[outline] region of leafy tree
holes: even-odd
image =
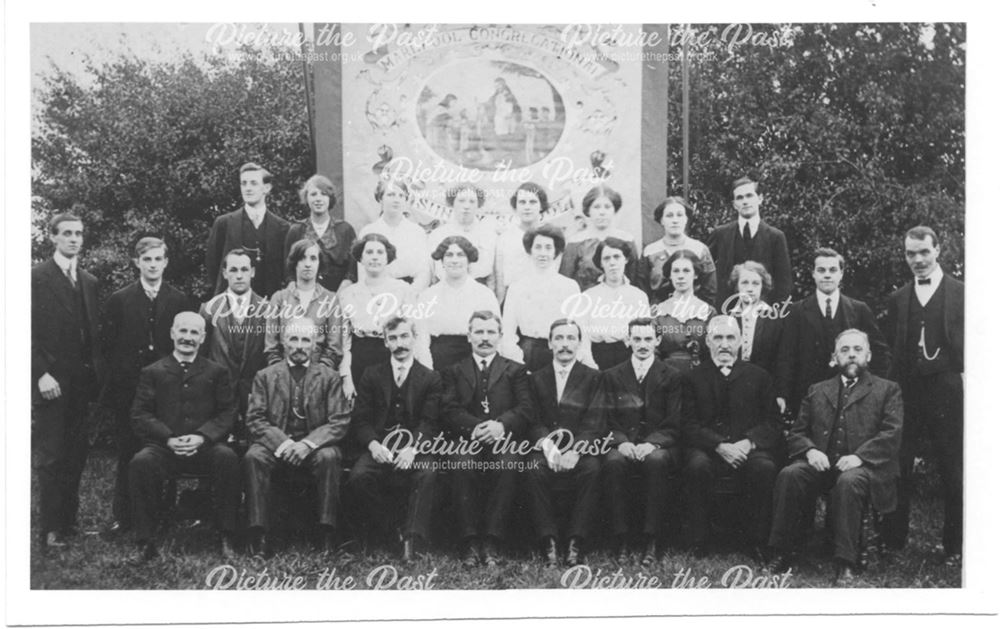
[[[86,221],[85,265],[99,276],[104,296],[137,277],[129,262],[134,241],[147,234],[163,237],[170,247],[167,279],[189,294],[205,297],[208,287],[203,264],[206,234],[215,216],[239,207],[238,168],[246,161],[260,162],[275,175],[269,208],[288,218],[300,218],[304,212],[296,196],[298,187],[314,170],[300,63],[282,57],[281,51],[244,48],[230,57],[186,54],[171,62],[153,62],[128,53],[98,65],[89,59],[84,78],[53,67],[39,93],[32,144],[34,213],[33,257],[37,262],[51,251],[44,238],[46,221],[57,211],[73,209]]]
[[[869,302],[878,313],[885,313],[887,295],[909,276],[902,254],[902,236],[908,228],[923,223],[935,228],[943,242],[942,263],[960,278],[964,270],[964,179],[965,26],[961,24],[812,24],[804,25],[753,25],[756,33],[791,28],[793,46],[772,48],[747,45],[734,48],[732,57],[721,47],[707,49],[708,54],[690,56],[691,192],[699,214],[693,235],[704,238],[712,226],[734,219],[729,182],[748,171],[761,178],[764,219],[784,230],[789,242],[799,298],[813,289],[811,251],[818,246],[832,246],[846,256],[845,292]],[[670,188],[680,191],[681,71],[679,62],[671,68],[670,101]],[[724,26],[701,26],[722,33]]]

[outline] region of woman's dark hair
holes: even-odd
[[[465,237],[458,235],[445,237],[431,254],[431,258],[436,261],[441,261],[452,244],[459,246],[466,256],[470,264],[478,261],[479,258],[478,251],[472,243]]]
[[[673,204],[681,205],[685,210],[686,216],[689,222],[692,217],[693,209],[682,197],[676,196],[669,196],[655,208],[653,215],[654,220],[657,224],[661,223],[664,211],[667,206]]]
[[[466,190],[470,190],[474,192],[477,198],[478,207],[483,207],[485,200],[485,194],[483,190],[477,186],[470,184],[461,184],[451,188],[446,191],[445,198],[446,202],[449,207],[453,206],[455,200],[460,193]]]
[[[621,195],[616,191],[608,186],[601,184],[590,189],[584,196],[581,203],[583,215],[590,217],[590,209],[593,203],[601,197],[607,197],[611,202],[616,213],[621,209],[622,203]]]
[[[548,201],[547,194],[544,188],[538,184],[533,182],[524,182],[515,191],[510,198],[510,206],[516,210],[517,192],[522,190],[530,193],[536,196],[539,201],[541,212],[545,213],[548,209]]]
[[[392,263],[396,257],[396,248],[384,235],[377,233],[369,233],[354,242],[351,248],[351,254],[355,261],[360,263],[367,243],[372,242],[377,242],[383,245],[385,249],[387,258],[387,264]]]
[[[296,278],[296,273],[297,265],[305,256],[309,248],[316,247],[320,253],[323,250],[317,242],[309,239],[302,239],[294,243],[290,248],[288,256],[286,260],[286,272],[289,278]]]
[[[679,259],[683,258],[689,260],[692,265],[694,273],[694,283],[693,288],[696,289],[703,285],[705,274],[704,266],[699,257],[694,253],[686,249],[680,249],[672,254],[663,265],[662,270],[664,280],[670,285],[668,292],[672,295],[674,289],[670,280],[670,273],[674,262]]]
[[[625,270],[627,275],[638,258],[631,242],[611,236],[610,236],[599,243],[592,259],[594,266],[602,271],[604,270],[601,260],[603,253],[606,248],[616,249],[622,252],[626,260]]]
[[[548,224],[542,224],[524,234],[522,241],[525,251],[530,254],[536,236],[543,236],[551,238],[553,240],[556,252],[556,256],[561,255],[565,249],[565,237],[562,229],[556,226]]]

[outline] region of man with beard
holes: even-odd
[[[321,549],[325,552],[334,549],[342,460],[342,454],[337,445],[346,434],[350,422],[349,407],[343,394],[341,380],[332,368],[311,358],[317,330],[315,323],[310,318],[291,318],[281,332],[287,358],[258,372],[254,379],[247,415],[247,427],[253,442],[242,460],[246,490],[250,548],[253,554],[268,556],[273,550],[268,538],[272,477],[277,468],[307,471],[316,480]]]
[[[879,513],[890,513],[895,507],[903,417],[902,396],[899,385],[871,374],[868,368],[871,353],[867,335],[858,329],[847,329],[835,340],[835,356],[840,375],[810,387],[788,441],[788,454],[794,461],[779,472],[774,491],[774,520],[769,543],[777,553],[768,568],[773,572],[783,572],[794,562],[804,518],[811,523],[813,506],[818,493],[830,491],[829,509],[832,516],[836,570],[833,585],[851,585],[854,580],[863,512],[869,503]]]
[[[518,446],[532,408],[529,380],[524,365],[496,354],[502,331],[500,318],[492,311],[475,311],[469,321],[469,339],[473,354],[448,368],[443,373],[445,392],[443,417],[448,436],[455,448],[448,465],[452,468],[453,505],[462,542],[461,553],[463,565],[473,568],[481,560],[488,566],[496,566],[499,557],[498,547],[505,533],[522,457],[514,451]]]
[[[405,521],[402,528],[404,562],[413,561],[417,542],[429,540],[434,492],[435,471],[432,456],[416,453],[416,446],[437,436],[443,384],[439,374],[414,361],[415,329],[413,320],[394,316],[383,327],[383,337],[391,358],[366,369],[357,388],[357,397],[352,415],[352,437],[366,450],[352,467],[348,481],[348,490],[357,508],[364,516],[358,523],[362,530],[370,530],[394,519],[385,500],[387,485],[403,485],[408,497]]]
[[[657,558],[659,538],[662,533],[664,513],[668,500],[668,479],[679,467],[681,377],[679,371],[655,358],[655,349],[662,339],[653,319],[639,318],[629,322],[627,343],[632,353],[631,359],[604,372],[605,425],[611,430],[610,449],[604,456],[605,491],[609,505],[613,543],[619,563],[627,561],[628,497],[640,493],[629,487],[632,474],[638,471],[643,481],[642,493],[635,497],[643,501],[642,532],[644,544],[643,566],[653,565]]]
[[[253,379],[257,372],[265,366],[264,345],[266,322],[265,310],[266,300],[252,291],[251,282],[255,274],[254,257],[242,248],[231,250],[224,258],[222,274],[228,286],[227,290],[202,305],[200,312],[206,321],[206,340],[202,347],[203,355],[228,369],[234,388],[238,411],[237,423],[233,433],[238,444],[245,449],[247,439],[245,419]]]
[[[169,263],[167,246],[160,238],[144,237],[136,243],[133,261],[140,274],[138,280],[113,293],[106,303],[101,334],[103,351],[110,368],[110,375],[104,395],[104,403],[114,412],[118,457],[112,508],[113,520],[106,531],[107,536],[116,536],[132,529],[132,508],[129,500],[128,473],[129,463],[143,445],[132,429],[131,412],[141,369],[170,354],[175,349],[170,332],[176,314],[189,309],[191,302],[185,294],[163,281],[163,274]]]
[[[717,478],[734,477],[748,522],[745,528],[747,545],[751,555],[762,558],[770,525],[772,491],[776,474],[775,450],[779,444],[781,434],[771,376],[762,368],[736,358],[742,341],[736,318],[721,314],[708,321],[706,341],[711,358],[686,374],[683,381],[682,420],[687,450],[683,475],[688,508],[686,540],[698,554],[704,554],[712,486]]]
[[[133,429],[145,445],[132,459],[129,466],[129,488],[133,509],[133,519],[140,561],[153,560],[158,554],[154,539],[164,482],[179,473],[189,472],[210,475],[223,556],[228,559],[234,555],[233,541],[240,498],[239,457],[224,443],[234,424],[235,407],[228,373],[224,367],[197,355],[204,338],[205,320],[195,312],[181,312],[175,316],[170,333],[174,343],[174,352],[142,370],[132,410]]]
[[[283,263],[284,243],[290,224],[268,209],[266,199],[271,190],[272,175],[260,165],[251,162],[241,166],[239,173],[240,188],[244,207],[217,217],[212,226],[206,246],[206,266],[209,284],[214,287],[214,295],[223,292],[227,286],[220,270],[225,254],[233,249],[242,248],[254,255],[256,272],[252,281],[254,293],[267,297],[271,295],[281,287],[284,271]]]
[[[556,567],[559,561],[558,534],[553,493],[557,491],[570,491],[574,499],[570,510],[566,564],[570,566],[578,565],[582,556],[583,544],[588,538],[600,493],[599,477],[600,461],[593,443],[602,436],[603,420],[600,398],[600,372],[581,363],[576,359],[581,346],[581,327],[569,319],[558,319],[550,325],[549,344],[555,361],[530,376],[535,413],[530,417],[528,438],[536,444],[525,477],[527,494],[536,531],[542,542],[548,567]]]

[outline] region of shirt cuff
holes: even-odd
[[[279,445],[275,452],[275,457],[280,457],[283,452],[289,447],[295,443],[292,439],[289,438]]]

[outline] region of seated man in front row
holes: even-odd
[[[734,477],[744,505],[747,520],[745,541],[752,556],[762,559],[769,531],[774,480],[777,472],[774,450],[779,446],[781,435],[777,406],[771,377],[762,367],[736,359],[741,343],[741,333],[736,319],[726,314],[711,318],[707,327],[706,342],[712,358],[685,374],[682,401],[683,428],[688,447],[683,475],[688,513],[685,538],[697,555],[704,555],[709,520],[709,503],[715,478]]]
[[[668,478],[679,466],[681,376],[678,370],[655,358],[655,349],[661,342],[661,333],[651,318],[640,318],[629,321],[627,342],[632,352],[632,358],[603,373],[606,425],[611,432],[610,451],[603,456],[606,491],[617,560],[622,563],[628,559],[627,546],[627,501],[631,472],[640,471],[643,479],[642,497],[643,503],[642,533],[644,540],[643,565],[648,566],[656,561],[668,498]]]
[[[143,368],[131,412],[134,431],[144,445],[129,463],[129,487],[133,509],[133,523],[139,547],[139,560],[153,560],[158,554],[153,535],[157,522],[163,486],[168,477],[183,472],[208,473],[212,478],[212,494],[224,558],[234,556],[233,539],[241,493],[238,456],[224,443],[235,422],[236,407],[228,372],[224,367],[197,355],[205,335],[205,320],[196,312],[181,312],[175,316],[170,332],[174,345],[173,353]]]
[[[384,324],[383,336],[391,358],[365,370],[357,387],[357,396],[352,416],[352,435],[366,450],[352,468],[348,481],[348,490],[363,519],[359,524],[366,530],[377,528],[392,519],[385,500],[385,484],[399,480],[407,486],[408,500],[403,528],[403,562],[413,561],[416,541],[429,541],[433,505],[435,472],[432,454],[416,454],[416,445],[434,438],[439,432],[438,423],[443,387],[440,375],[414,360],[415,329],[413,320],[395,316]]]
[[[549,346],[555,361],[530,375],[534,412],[529,421],[529,439],[537,444],[529,462],[525,478],[526,492],[536,532],[542,540],[547,567],[556,567],[559,561],[558,536],[553,493],[556,488],[572,490],[574,499],[570,511],[566,564],[570,566],[577,565],[582,558],[583,544],[588,538],[600,496],[598,448],[593,444],[603,436],[603,416],[600,400],[600,372],[577,361],[581,340],[581,328],[576,322],[566,319],[558,319],[550,325]]]
[[[896,506],[896,480],[899,474],[898,459],[904,418],[900,385],[871,374],[868,368],[871,352],[867,335],[856,329],[847,329],[837,336],[834,355],[840,375],[811,386],[802,404],[798,418],[788,438],[788,454],[795,460],[779,473],[774,492],[774,521],[769,542],[777,554],[768,567],[773,572],[782,572],[793,563],[803,516],[811,516],[817,493],[831,490],[829,508],[832,513],[836,569],[833,585],[849,585],[853,582],[863,513],[869,500],[876,511],[889,514]]]
[[[323,552],[334,548],[342,461],[341,453],[337,445],[346,434],[350,420],[348,404],[343,394],[341,380],[333,369],[322,363],[310,360],[318,328],[310,318],[289,319],[281,333],[286,355],[285,359],[259,371],[254,379],[247,415],[247,426],[252,442],[243,460],[247,502],[250,547],[251,553],[267,556],[273,551],[266,536],[269,523],[269,505],[272,475],[276,468],[308,469],[316,481],[321,545]]]

